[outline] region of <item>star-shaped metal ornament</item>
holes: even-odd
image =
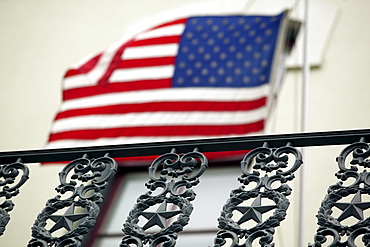
[[[277,207],[276,205],[270,205],[262,206],[261,203],[261,197],[259,194],[250,206],[241,206],[235,207],[235,209],[244,214],[243,215],[239,220],[237,223],[239,224],[239,225],[252,219],[257,223],[261,223],[262,221],[262,214],[267,212]]]
[[[64,228],[69,231],[71,231],[73,228],[73,223],[89,215],[86,213],[74,213],[75,207],[73,203],[66,211],[63,215],[50,215],[49,218],[56,223],[55,224],[49,231],[52,233],[59,229]]]
[[[370,208],[370,202],[362,202],[361,199],[361,195],[360,191],[358,191],[353,198],[350,203],[338,203],[338,202],[333,205],[343,211],[341,215],[338,217],[338,221],[340,222],[351,216],[355,217],[359,220],[363,220],[364,218],[363,211]]]
[[[182,212],[180,210],[170,211],[166,211],[167,209],[167,202],[163,201],[156,211],[157,212],[144,212],[140,213],[149,221],[142,227],[145,230],[151,227],[156,225],[162,228],[166,228],[166,220]]]

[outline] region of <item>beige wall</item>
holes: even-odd
[[[61,100],[61,79],[67,67],[90,53],[101,50],[120,39],[133,21],[141,20],[143,16],[188,2],[190,0],[119,0],[105,1],[101,0],[59,1],[37,0],[32,1],[20,0],[0,0],[0,81],[1,85],[0,98],[1,125],[0,132],[0,151],[42,148],[46,143],[50,126]],[[340,12],[326,50],[323,65],[312,69],[310,79],[309,131],[369,128],[370,118],[366,108],[370,105],[368,75],[370,60],[370,31],[367,26],[370,21],[370,0],[319,0],[337,6]],[[60,166],[41,167],[37,165],[30,165],[31,178],[21,190],[21,194],[14,200],[16,207],[11,213],[12,219],[7,227],[6,234],[0,238],[0,246],[25,246],[30,238],[30,227],[47,200],[55,195],[54,188],[58,185],[57,174],[60,170]],[[336,147],[328,147],[324,153],[317,148],[308,148],[306,161],[307,181],[306,199],[307,203],[307,225],[305,241],[311,242],[317,225],[315,215],[328,186],[336,182],[333,173],[337,168],[334,160],[340,149]],[[300,70],[291,70],[287,75],[275,113],[268,129],[268,133],[286,133],[299,131],[299,112],[301,74]],[[284,246],[296,246],[291,231],[288,235],[281,230],[278,235],[284,236]],[[291,230],[291,224],[297,217],[292,212],[287,221]],[[293,206],[290,210],[294,211],[297,207]],[[224,4],[230,1],[223,1],[220,5]],[[295,196],[293,204],[298,200]]]

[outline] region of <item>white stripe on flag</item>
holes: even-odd
[[[97,83],[96,82],[91,80],[90,81],[86,74],[78,74],[80,75],[76,75],[68,77],[65,78],[63,84],[63,89],[65,90],[82,87],[93,86]]]
[[[266,107],[262,107],[254,110],[227,112],[154,112],[134,113],[105,115],[96,115],[80,116],[56,120],[52,129],[52,133],[57,133],[67,131],[94,129],[118,128],[127,127],[150,126],[169,126],[180,125],[178,126],[195,125],[199,126],[206,125],[223,125],[244,124],[253,123],[261,120],[266,117]]]
[[[122,104],[142,103],[151,102],[171,102],[176,101],[180,102],[193,101],[213,101],[217,102],[228,101],[246,101],[259,99],[259,98],[268,96],[270,86],[266,84],[258,87],[244,88],[172,88],[152,90],[145,90],[125,92],[115,93],[109,93],[100,95],[68,100],[65,101],[61,108],[61,111],[113,105]]]
[[[144,58],[165,57],[173,57],[177,54],[178,48],[178,44],[167,44],[163,45],[150,45],[146,46],[130,47],[126,48],[122,55],[122,59],[140,59]]]
[[[135,40],[139,40],[153,38],[168,36],[181,35],[183,32],[185,28],[185,24],[173,24],[175,25],[166,26],[162,27],[147,31],[137,35],[135,38]]]
[[[111,82],[121,82],[136,81],[140,80],[159,79],[165,79],[170,78],[173,76],[174,72],[174,66],[172,65],[169,65],[165,66],[158,66],[146,67],[138,68],[122,69],[118,69],[114,71],[110,79],[108,80]]]

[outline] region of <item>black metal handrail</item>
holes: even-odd
[[[86,154],[91,158],[103,157],[108,152],[110,157],[115,158],[134,157],[160,155],[167,152],[175,147],[179,153],[187,153],[197,148],[202,152],[216,152],[227,151],[250,150],[261,146],[267,142],[270,147],[278,147],[286,145],[289,141],[295,147],[323,146],[328,145],[344,145],[359,141],[363,138],[370,141],[370,129],[360,129],[358,130],[331,131],[285,134],[263,135],[254,136],[223,138],[205,139],[199,139],[182,141],[160,142],[132,144],[94,146],[73,148],[45,149],[20,151],[0,152],[0,163],[5,164],[15,162],[19,159],[24,163],[33,163],[70,161],[79,158]]]

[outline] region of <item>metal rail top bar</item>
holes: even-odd
[[[117,145],[94,146],[73,148],[51,149],[28,150],[22,151],[0,152],[0,163],[4,164],[16,162],[19,158],[24,163],[61,162],[70,161],[82,157],[85,153],[90,158],[102,157],[107,153],[113,158],[159,155],[170,152],[172,148],[176,148],[177,152],[184,153],[192,151],[196,148],[201,152],[217,152],[226,151],[249,150],[262,146],[266,141],[270,147],[278,147],[283,146],[290,142],[292,146],[297,147],[319,146],[328,145],[342,145],[349,144],[360,141],[361,137],[370,140],[370,129],[360,129],[358,130],[330,131],[328,132],[311,132],[303,133],[283,134],[265,135],[227,138],[200,139],[181,141],[161,142]]]

